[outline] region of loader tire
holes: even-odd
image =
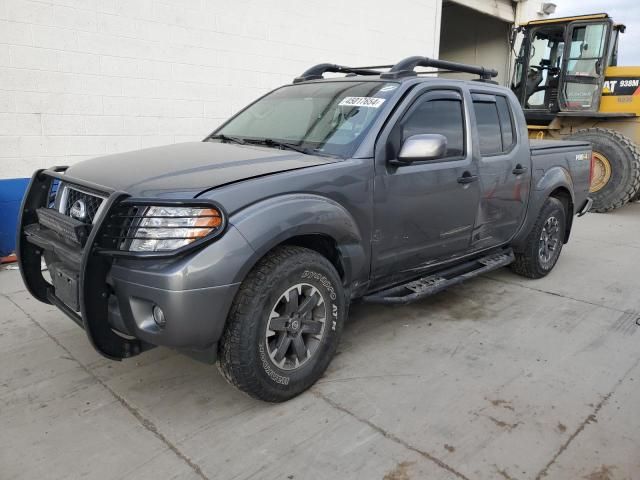
[[[602,213],[617,209],[637,197],[640,189],[640,151],[637,146],[632,140],[616,131],[610,129],[596,128],[580,130],[566,137],[566,140],[589,141],[592,145],[594,156],[594,177],[591,184],[590,195],[594,202],[591,211]]]

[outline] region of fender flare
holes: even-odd
[[[564,187],[570,194],[572,203],[574,203],[574,189],[573,180],[569,172],[564,167],[556,166],[546,171],[534,186],[534,192],[543,192],[546,194],[545,199],[555,190],[560,187]]]
[[[355,281],[367,281],[369,272],[369,242],[364,239],[360,229],[352,215],[338,202],[318,194],[298,193],[272,197],[253,204],[231,215],[229,221],[242,235],[255,251],[255,255],[246,261],[238,272],[235,281],[241,282],[251,269],[265,254],[278,245],[294,237],[304,235],[319,235],[330,238],[337,248],[344,273],[343,283],[348,286]]]
[[[530,192],[530,200],[525,218],[521,227],[511,243],[517,249],[524,246],[527,237],[530,231],[537,219],[540,211],[545,201],[551,196],[553,192],[560,188],[564,188],[569,193],[571,204],[575,206],[573,182],[571,175],[564,167],[559,166],[555,166],[546,171],[537,180],[534,176],[532,188]],[[567,211],[567,231],[565,237],[565,244],[568,239],[573,219],[574,211]]]

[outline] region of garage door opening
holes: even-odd
[[[486,15],[474,9],[462,5],[461,3],[473,5],[473,0],[462,0],[458,3],[453,1],[444,0],[441,27],[439,59],[484,66],[498,70],[499,74],[496,80],[503,85],[507,85],[510,69],[509,38],[511,26],[513,19],[513,9],[510,1],[495,2],[495,16]],[[470,78],[466,74],[448,74],[448,76],[457,76],[461,78]]]

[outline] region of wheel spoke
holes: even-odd
[[[305,315],[313,310],[313,308],[317,306],[318,300],[318,293],[314,290],[313,293],[302,302],[299,307],[298,311],[301,316]]]
[[[291,338],[286,333],[282,333],[279,339],[275,348],[275,354],[273,358],[279,364],[285,357],[291,343]]]
[[[302,329],[302,333],[306,333],[314,335],[317,335],[321,333],[323,324],[322,322],[313,320],[307,320],[303,322]]]
[[[275,317],[271,319],[268,328],[273,331],[285,331],[287,327],[286,325],[289,320],[289,317],[285,316],[281,316],[279,317]]]
[[[301,362],[306,359],[307,355],[307,349],[301,336],[302,335],[298,335],[293,338],[293,345],[297,359]]]
[[[298,301],[299,303],[299,294],[297,289],[291,289],[288,293],[287,299],[287,303],[285,311],[286,314],[290,315],[298,310],[299,306]]]

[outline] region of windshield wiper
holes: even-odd
[[[249,143],[253,144],[264,145],[269,147],[273,147],[293,150],[308,155],[313,153],[310,149],[301,147],[296,145],[267,138],[265,139],[250,140]]]
[[[209,140],[214,139],[219,139],[225,142],[232,142],[244,145],[248,144],[245,140],[239,137],[230,136],[222,134],[218,134],[209,137]]]
[[[318,149],[307,148],[296,145],[267,138],[268,139],[248,139],[220,134],[209,137],[209,140],[214,139],[219,139],[223,141],[229,141],[244,145],[263,145],[269,147],[274,147],[284,149],[288,149],[299,152],[306,155],[313,155],[336,158],[341,158],[340,156],[319,151]]]

